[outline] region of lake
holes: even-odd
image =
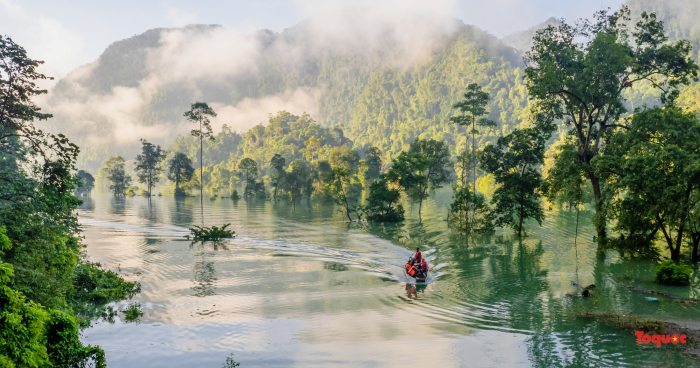
[[[231,352],[242,367],[402,367],[409,365],[436,367],[560,367],[691,366],[699,364],[676,346],[637,345],[634,332],[581,316],[586,313],[621,313],[653,318],[700,321],[700,305],[680,303],[630,290],[629,285],[662,290],[686,297],[698,298],[697,281],[692,288],[663,288],[653,283],[653,265],[646,261],[623,260],[613,252],[597,254],[590,212],[581,212],[577,231],[576,212],[548,209],[544,224],[528,223],[528,236],[519,243],[509,230],[469,239],[450,234],[445,223],[449,191],[442,191],[423,205],[423,221],[417,221],[417,205],[406,204],[408,221],[393,226],[348,224],[339,209],[330,205],[296,205],[206,199],[201,209],[199,198],[176,199],[167,197],[114,199],[107,194],[96,193],[82,205],[79,212],[88,258],[142,283],[142,292],[134,297],[145,313],[139,322],[97,321],[83,332],[83,342],[104,347],[109,367],[221,367]],[[230,223],[239,237],[219,244],[193,244],[184,238],[190,225]],[[402,264],[418,245],[430,262],[432,273],[428,285],[412,285],[403,272]],[[595,284],[591,298],[579,297],[580,285]],[[117,304],[123,309],[130,301]]]

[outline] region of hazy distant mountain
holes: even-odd
[[[528,52],[532,45],[532,41],[533,37],[537,31],[545,28],[551,25],[557,25],[561,24],[561,20],[551,17],[545,21],[535,26],[523,31],[513,33],[504,37],[503,42],[519,51],[523,53]]]

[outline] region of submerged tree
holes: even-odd
[[[200,166],[200,201],[203,197],[203,190],[204,186],[203,179],[203,142],[204,138],[208,138],[210,140],[214,140],[214,139],[210,122],[210,118],[217,116],[214,110],[208,106],[208,104],[201,102],[192,103],[190,110],[184,113],[184,116],[190,121],[198,125],[198,129],[191,130],[191,135],[199,138],[200,144],[199,156]]]
[[[185,196],[185,192],[181,189],[180,185],[181,183],[192,179],[194,172],[191,160],[183,152],[177,152],[169,162],[169,167],[167,175],[169,180],[173,181],[175,184],[175,197],[181,197]]]
[[[75,177],[79,180],[79,184],[76,189],[76,195],[81,196],[89,196],[90,193],[94,188],[95,179],[91,174],[83,170],[78,170]]]
[[[391,167],[387,173],[387,179],[401,187],[412,199],[419,201],[419,218],[421,217],[422,203],[424,199],[428,197],[428,192],[439,188],[449,182],[452,177],[450,157],[446,144],[442,141],[417,139],[411,145],[408,152],[402,152],[393,162]]]
[[[485,148],[481,158],[481,165],[489,173],[493,174],[498,185],[493,198],[495,221],[496,225],[502,226],[507,225],[512,227],[517,233],[520,238],[523,234],[523,221],[528,218],[534,218],[541,225],[544,215],[541,203],[540,192],[543,182],[539,167],[544,161],[545,136],[550,134],[549,130],[544,133],[537,128],[517,129],[506,136],[499,138],[495,145],[490,144]]]
[[[471,160],[467,160],[466,154],[469,150],[468,144],[469,140],[465,138],[465,146],[464,153],[461,157],[462,163],[462,173],[461,182],[462,186],[467,186],[468,181],[467,177],[468,167],[471,164],[473,172],[472,175],[473,184],[471,190],[476,191],[476,134],[479,133],[476,126],[485,127],[491,127],[496,126],[494,122],[483,117],[487,114],[486,107],[489,100],[489,94],[482,91],[481,87],[475,83],[468,85],[462,101],[455,104],[453,108],[458,109],[461,114],[451,117],[450,122],[463,126],[472,135],[471,156]]]
[[[128,188],[131,184],[132,177],[126,173],[125,162],[124,157],[119,156],[108,159],[103,169],[106,173],[109,181],[109,188],[115,197],[124,197]]]
[[[159,177],[162,170],[159,163],[165,158],[165,153],[160,146],[152,144],[141,138],[142,148],[142,152],[136,156],[136,169],[138,181],[143,184],[146,184],[147,190],[147,194],[150,198],[152,194],[152,187],[159,181]]]
[[[691,47],[688,41],[669,42],[662,23],[652,14],[642,13],[641,18],[632,28],[629,24],[629,8],[623,7],[613,14],[603,11],[596,13],[592,21],[582,21],[575,25],[564,24],[549,26],[537,32],[531,49],[526,56],[526,78],[529,94],[541,108],[556,118],[561,119],[572,128],[569,133],[576,145],[580,165],[591,184],[595,202],[597,235],[602,242],[606,237],[605,210],[601,179],[590,163],[601,153],[607,136],[617,127],[624,126],[619,120],[625,112],[624,93],[636,85],[642,83],[660,91],[662,102],[671,103],[678,93],[678,87],[695,79],[698,67],[689,55]]]
[[[403,207],[400,203],[400,190],[389,187],[388,182],[385,177],[382,177],[370,184],[369,193],[367,200],[367,204],[364,209],[364,213],[368,220],[383,222],[396,222],[404,220],[404,211]]]
[[[243,178],[245,183],[244,196],[246,198],[252,197],[256,195],[257,187],[257,180],[259,171],[257,162],[250,158],[246,157],[241,159],[238,165],[238,175]]]
[[[270,162],[271,174],[270,181],[273,188],[273,199],[276,201],[278,198],[278,192],[281,186],[284,186],[285,174],[286,163],[284,158],[280,154],[276,153],[272,158]]]
[[[357,176],[359,165],[359,156],[356,151],[352,150],[346,146],[341,146],[331,150],[329,162],[320,164],[321,176],[326,184],[326,188],[332,196],[333,200],[339,205],[343,207],[346,216],[349,222],[354,221],[351,214],[356,213],[359,207],[359,203],[362,187]]]

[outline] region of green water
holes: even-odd
[[[578,316],[587,312],[631,313],[650,317],[700,321],[700,305],[683,305],[660,297],[654,302],[624,287],[631,284],[655,289],[651,263],[623,260],[612,253],[597,257],[589,213],[582,213],[577,238],[575,234],[576,213],[549,211],[542,227],[530,223],[527,238],[520,244],[507,232],[468,241],[448,234],[445,221],[447,194],[425,203],[423,223],[416,221],[417,208],[407,207],[409,220],[398,226],[372,226],[348,225],[336,208],[320,205],[291,207],[269,203],[234,203],[228,199],[206,200],[202,211],[197,197],[178,201],[172,198],[129,198],[118,202],[107,195],[94,195],[79,211],[89,258],[142,283],[142,292],[135,297],[145,311],[140,323],[98,321],[82,333],[84,342],[103,346],[110,367],[221,367],[230,352],[245,367],[404,367],[411,365],[434,367],[694,366],[698,363],[676,347],[637,346],[633,332]],[[216,226],[229,221],[240,237],[217,246],[193,244],[183,239],[189,225],[203,223]],[[416,246],[422,246],[433,270],[428,286],[409,284],[401,266]],[[572,283],[597,285],[591,298],[574,297],[578,290]],[[697,281],[694,288],[665,289],[682,296],[698,298]]]

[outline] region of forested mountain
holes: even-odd
[[[94,169],[107,155],[132,153],[139,142],[129,137],[141,136],[157,143],[168,144],[177,136],[189,132],[182,114],[194,100],[207,101],[219,114],[218,127],[225,123],[238,133],[267,120],[267,115],[286,110],[298,115],[306,113],[323,125],[342,128],[351,140],[378,146],[387,156],[397,153],[419,135],[440,138],[454,144],[456,128],[449,123],[453,103],[459,99],[468,83],[480,83],[492,95],[491,118],[505,123],[500,132],[517,123],[526,101],[522,78],[520,54],[494,37],[476,28],[452,20],[439,26],[430,23],[407,40],[403,30],[389,24],[376,33],[366,34],[361,31],[338,34],[321,32],[313,21],[304,22],[278,33],[266,30],[250,35],[242,35],[217,26],[190,26],[178,29],[155,29],[110,45],[96,62],[80,68],[59,82],[50,94],[46,108],[55,114],[55,123],[83,148],[81,162]]]

